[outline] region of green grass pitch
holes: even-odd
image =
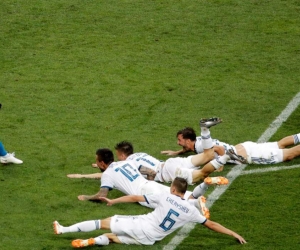
[[[151,210],[136,204],[121,204],[108,208],[103,204],[78,201],[77,196],[81,194],[95,194],[99,188],[99,180],[67,179],[67,173],[94,173],[91,167],[97,147],[112,147],[118,142],[126,139],[133,143],[136,151],[147,152],[163,160],[167,158],[159,153],[163,149],[178,149],[175,138],[177,130],[190,125],[197,130],[200,117],[220,116],[225,122],[211,129],[212,136],[232,144],[248,140],[256,141],[299,91],[300,45],[300,5],[298,1],[287,0],[213,1],[141,1],[102,1],[33,0],[29,1],[1,0],[0,5],[0,78],[0,139],[8,150],[24,161],[23,165],[0,166],[0,220],[1,250],[35,250],[72,249],[70,242],[76,238],[87,238],[102,234],[98,232],[77,234],[53,235],[52,221],[57,220],[66,225],[85,220],[103,218],[116,214],[144,214]],[[230,237],[212,232],[198,225],[176,249],[241,249],[245,250],[270,249],[299,249],[299,230],[299,181],[300,173],[298,168],[240,176],[214,204],[211,209],[212,218],[244,236],[248,244],[241,246]],[[284,136],[299,132],[300,106],[270,139],[277,140]],[[176,234],[173,234],[148,249],[163,249]],[[278,166],[288,166],[300,164],[300,160],[296,159]],[[111,244],[102,249],[120,249],[120,245]],[[140,246],[121,246],[125,249],[145,249]],[[113,190],[108,197],[119,197],[121,193]],[[229,164],[224,171],[224,176],[231,168]],[[245,170],[258,168],[249,166]]]

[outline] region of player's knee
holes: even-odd
[[[296,156],[292,154],[288,154],[287,156],[286,154],[284,161],[289,161],[294,159],[295,157]]]
[[[205,154],[205,162],[208,162],[214,159],[215,158],[215,154],[213,149],[209,150],[206,150],[204,156]]]

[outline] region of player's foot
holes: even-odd
[[[56,221],[54,221],[53,224],[54,233],[57,234],[62,234],[61,225]]]
[[[208,177],[204,179],[204,183],[205,183],[209,185],[226,185],[230,182],[229,181],[227,178],[220,176],[218,177]]]
[[[95,241],[94,238],[91,238],[86,240],[78,239],[72,241],[72,246],[75,248],[81,248],[83,247],[95,245]]]
[[[96,163],[92,163],[92,167],[94,168],[98,168],[98,165]]]
[[[211,118],[202,118],[200,121],[200,127],[204,127],[209,128],[218,124],[222,122],[222,119],[221,119],[217,117],[213,117]]]
[[[228,149],[226,153],[226,154],[231,158],[229,159],[237,161],[243,164],[246,164],[247,162],[247,160],[242,156],[236,154],[233,149]]]
[[[5,156],[0,157],[0,162],[4,164],[12,163],[15,164],[22,164],[23,162],[22,160],[18,159],[15,157],[15,153],[7,153],[7,155]]]
[[[206,206],[206,198],[204,196],[200,196],[197,200],[197,204],[196,207],[198,208],[202,215],[208,219],[210,218],[210,214],[209,210]]]

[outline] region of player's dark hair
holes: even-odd
[[[182,129],[177,132],[177,136],[176,137],[181,134],[184,139],[190,139],[192,141],[196,141],[196,134],[193,128],[189,127],[186,127]]]
[[[188,185],[187,181],[185,181],[187,180],[181,177],[177,177],[173,180],[172,185],[176,188],[177,192],[184,194],[186,192]]]
[[[100,148],[102,149],[98,149],[96,152],[97,158],[98,156],[98,161],[102,161],[106,164],[109,164],[114,161],[114,157],[113,153],[110,149],[104,148]]]
[[[122,141],[118,143],[115,146],[115,150],[116,150],[123,153],[127,156],[131,155],[132,153],[133,155],[134,149],[132,143],[131,143],[127,141]]]

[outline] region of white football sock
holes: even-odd
[[[204,195],[207,190],[209,186],[208,184],[207,186],[207,184],[203,182],[204,183],[202,183],[194,188],[193,192],[192,194],[195,199],[196,199],[201,196]]]
[[[62,231],[63,233],[70,232],[88,232],[96,230],[101,228],[101,220],[89,220],[91,221],[86,221],[78,223],[75,224],[68,227],[62,227]]]
[[[212,139],[210,135],[210,130],[207,128],[205,128],[201,127],[201,133],[202,145],[204,150],[206,149],[210,149],[214,146],[213,145]]]
[[[96,246],[97,245],[109,245],[109,240],[107,236],[105,235],[101,235],[99,236],[95,238],[94,238]]]
[[[300,143],[300,133],[298,134],[293,135],[294,140],[294,144],[296,144]]]
[[[214,168],[217,170],[221,167],[225,165],[228,160],[230,160],[230,157],[228,155],[224,154],[223,156],[220,156],[215,159],[209,162],[214,166]]]

